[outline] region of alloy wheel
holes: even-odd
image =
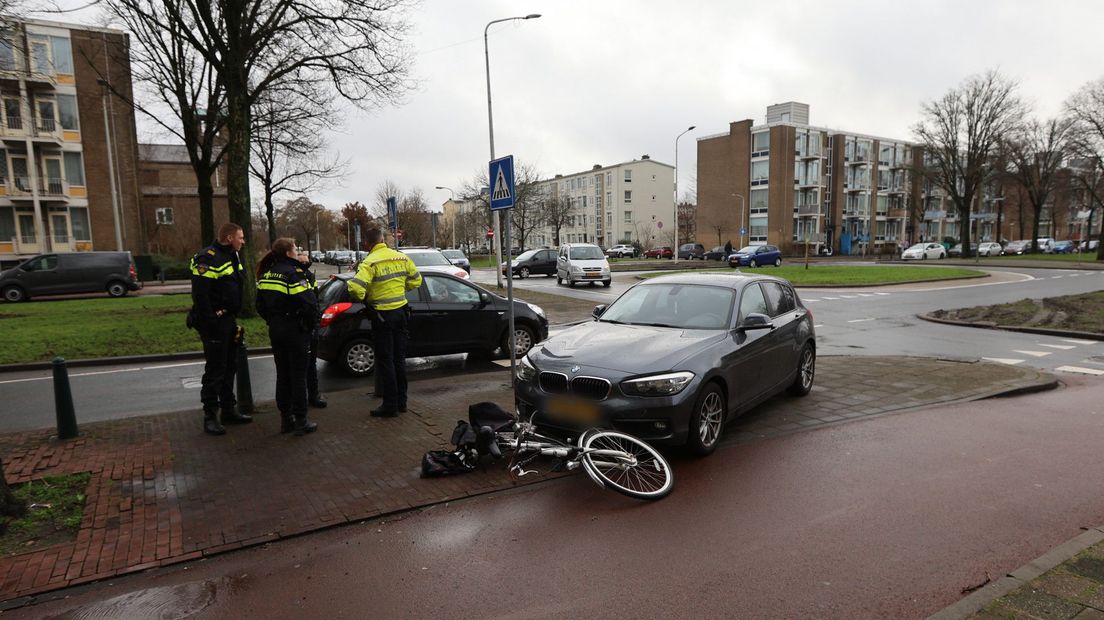
[[[723,420],[723,408],[721,396],[718,392],[714,391],[709,393],[701,405],[699,432],[701,445],[707,448],[712,446],[718,440]]]

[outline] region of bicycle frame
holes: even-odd
[[[523,466],[537,456],[548,456],[562,460],[569,471],[576,469],[584,455],[608,457],[616,461],[599,461],[598,463],[605,466],[626,469],[636,466],[637,460],[634,455],[623,451],[592,448],[581,448],[558,439],[542,435],[536,432],[531,422],[518,423],[518,430],[510,433],[496,433],[496,439],[502,445],[512,448],[511,462],[509,468],[511,475],[519,478],[532,473],[540,473],[536,470],[526,470]],[[532,454],[531,458],[515,463],[518,455]]]

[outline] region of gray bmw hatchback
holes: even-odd
[[[781,391],[804,397],[812,389],[815,371],[816,343],[812,313],[804,306],[789,281],[770,276],[706,273],[662,276],[637,284],[608,306],[596,306],[593,320],[568,329],[535,346],[517,365],[516,401],[523,418],[532,414],[542,427],[572,433],[587,427],[615,428],[657,444],[685,444],[695,454],[706,455],[715,449],[727,422]]]

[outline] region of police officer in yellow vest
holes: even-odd
[[[237,366],[237,348],[241,345],[240,334],[235,318],[241,309],[243,276],[238,254],[244,244],[243,228],[233,223],[226,223],[219,228],[217,241],[196,254],[190,262],[193,307],[189,315],[189,324],[197,330],[202,340],[205,363],[200,394],[204,412],[204,432],[213,435],[225,434],[224,424],[240,424],[252,422],[252,417],[235,411],[234,383]],[[221,408],[221,425],[216,415]]]
[[[405,293],[421,286],[422,278],[413,262],[406,254],[387,247],[383,242],[383,232],[377,228],[367,230],[366,239],[371,251],[359,265],[356,275],[348,281],[348,290],[354,299],[364,302],[371,316],[376,360],[376,372],[380,374],[383,391],[383,404],[370,412],[373,417],[393,417],[407,410],[407,385],[405,363],[409,325],[409,309]]]

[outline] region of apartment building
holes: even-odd
[[[140,199],[146,244],[150,253],[188,258],[199,247],[212,241],[204,239],[200,231],[199,189],[186,146],[167,144],[138,144],[138,158]],[[213,189],[213,214],[216,225],[229,221],[229,212],[226,179],[226,164],[224,159],[211,178]]]
[[[639,159],[609,166],[595,165],[588,171],[569,174],[558,174],[553,178],[541,182],[541,192],[546,199],[570,201],[571,211],[567,223],[559,232],[559,243],[594,243],[607,248],[622,241],[638,242],[646,248],[662,245],[671,245],[674,217],[674,167],[644,155]],[[555,230],[546,225],[534,231],[527,245],[535,247],[556,245]]]
[[[120,31],[36,20],[0,20],[0,242],[0,262],[9,263],[41,252],[127,249],[145,252],[136,182],[136,134],[133,110],[108,93],[108,87],[130,97],[131,85],[127,35]]]
[[[906,141],[809,125],[809,106],[795,101],[768,106],[766,123],[755,125],[751,119],[731,123],[728,132],[698,138],[698,178],[697,241],[710,246],[719,238],[732,241],[734,245],[772,244],[791,254],[804,252],[807,243],[812,254],[825,247],[844,254],[861,253],[872,254],[896,252],[899,243],[909,241],[909,210],[920,200],[919,187],[911,168],[916,146]]]

